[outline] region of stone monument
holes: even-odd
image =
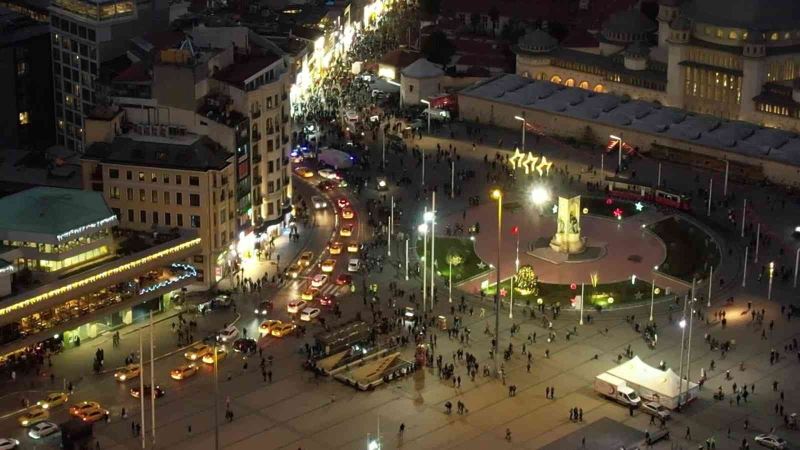
[[[581,215],[580,196],[569,198],[559,197],[556,221],[557,221],[557,230],[549,245],[554,252],[570,255],[583,253],[586,249],[586,238],[581,237],[580,219]]]

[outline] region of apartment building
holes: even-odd
[[[118,110],[107,116],[93,115],[86,119],[87,134],[97,141],[87,140],[88,147],[81,160],[83,189],[102,192],[104,197],[118,218],[121,228],[144,231],[182,229],[195,230],[201,239],[202,250],[192,258],[192,264],[197,267],[198,279],[207,287],[224,274],[227,249],[236,238],[237,229],[235,217],[236,210],[234,156],[208,137],[185,132],[177,128],[123,124],[124,111]]]
[[[169,6],[167,0],[54,0],[50,6],[52,71],[53,77],[56,128],[56,143],[78,152],[84,152],[84,120],[98,102],[98,87],[101,74],[101,66],[125,54],[128,40],[148,32],[167,29],[169,17]]]

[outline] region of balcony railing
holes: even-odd
[[[261,111],[259,110],[257,111],[255,111],[251,112],[251,118],[254,119],[258,119],[261,115]]]
[[[263,157],[259,154],[254,154],[252,158],[253,163],[256,164],[260,162],[261,162],[262,158]]]

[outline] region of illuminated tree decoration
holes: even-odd
[[[544,156],[540,157],[534,156],[532,152],[524,153],[520,152],[519,148],[516,148],[514,154],[509,159],[512,169],[516,170],[520,168],[524,168],[526,176],[530,174],[534,171],[541,177],[548,175],[553,163]]]
[[[622,218],[623,212],[620,208],[616,208],[613,212],[613,215],[619,220],[623,219]]]
[[[531,265],[524,265],[519,268],[514,280],[514,287],[522,295],[538,295],[538,278]]]

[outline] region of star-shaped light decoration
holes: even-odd
[[[553,214],[557,214],[558,210],[558,205],[556,204],[554,204],[552,208],[552,210]]]
[[[478,263],[477,264],[478,268],[482,269],[486,268],[486,264],[482,261]]]
[[[530,170],[534,170],[537,168],[536,163],[539,158],[534,156],[531,152],[528,152],[523,163],[521,164],[523,168],[524,167],[526,175],[530,174]]]
[[[511,162],[512,167],[515,171],[518,167],[518,165],[521,165],[525,156],[524,154],[520,152],[519,148],[516,148],[514,154],[509,159],[510,164]]]
[[[502,297],[506,297],[507,295],[507,290],[505,288],[501,288],[500,291],[500,296]]]
[[[641,291],[637,291],[634,295],[634,296],[637,301],[642,299],[643,297],[643,293]]]
[[[640,202],[636,202],[634,206],[635,206],[636,211],[641,211],[645,208],[644,207],[643,203],[639,201]]]
[[[613,214],[617,219],[621,219],[622,217],[623,212],[620,208],[616,208],[613,212]]]
[[[539,164],[536,168],[537,172],[538,172],[540,177],[545,175],[549,175],[549,171],[551,168],[553,163],[552,162],[547,160],[545,156],[542,156],[541,160]]]

